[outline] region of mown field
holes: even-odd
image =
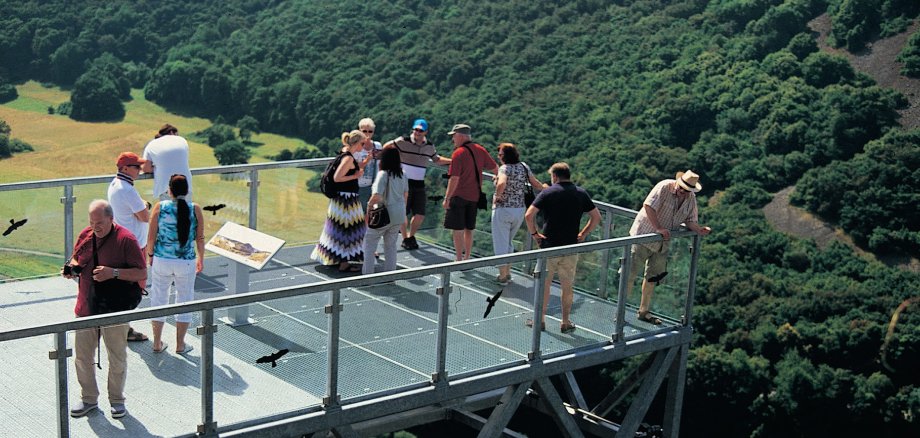
[[[145,99],[141,90],[132,90],[133,100],[126,104],[127,116],[119,123],[89,123],[77,122],[65,116],[47,114],[47,108],[69,100],[68,92],[56,87],[46,87],[31,81],[17,87],[19,98],[0,107],[0,117],[12,127],[12,136],[30,143],[36,150],[0,160],[0,183],[115,174],[115,157],[122,151],[131,151],[141,154],[145,145],[164,122],[176,125],[184,135],[207,128],[212,123],[206,119],[172,114]],[[54,273],[60,263],[52,257],[13,252],[3,249],[26,250],[63,255],[63,206],[60,201],[63,189],[42,189],[0,193],[0,220],[29,218],[29,222],[22,228],[0,239],[0,279]],[[295,244],[315,240],[320,233],[327,200],[320,194],[306,192],[305,179],[316,176],[316,172],[301,170],[277,170],[260,173],[258,228]],[[222,203],[228,206],[216,215],[207,214],[206,229],[210,237],[226,220],[244,224],[248,223],[248,187],[246,179],[232,179],[215,175],[206,175],[194,179],[195,201],[204,205]],[[249,162],[264,162],[284,148],[293,149],[306,144],[301,140],[270,134],[253,135],[253,157]],[[75,231],[85,227],[85,206],[93,199],[106,197],[107,184],[76,186]],[[217,162],[210,147],[190,140],[192,168],[216,166]],[[140,181],[137,186],[142,196],[150,201],[152,181]]]

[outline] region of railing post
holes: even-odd
[[[699,253],[702,239],[700,235],[696,234],[694,236],[690,250],[692,255],[691,255],[688,290],[685,306],[685,310],[682,322],[685,325],[690,325],[693,303],[695,292]]]
[[[607,282],[609,266],[609,259],[610,249],[604,249],[601,253],[599,280],[599,286],[597,290],[597,295],[600,299],[607,300]],[[602,230],[602,239],[606,240],[610,238],[613,218],[611,211],[607,210],[605,212]]]
[[[338,393],[338,375],[340,314],[343,308],[340,302],[340,289],[336,288],[329,292],[330,297],[329,303],[325,308],[325,313],[329,316],[327,328],[328,335],[327,358],[327,394],[323,398],[323,405],[325,409],[334,408],[338,406],[340,402],[340,397]]]
[[[249,188],[249,227],[252,229],[257,229],[258,205],[258,186],[259,188],[258,172],[257,168],[250,171],[250,180],[248,184]]]
[[[436,355],[436,368],[435,372],[432,376],[432,382],[439,386],[447,385],[446,357],[448,326],[449,321],[448,317],[449,309],[449,295],[451,291],[450,272],[441,273],[441,286],[437,289],[437,293],[439,301],[438,316],[438,333]]]
[[[622,342],[625,340],[624,333],[627,295],[627,289],[630,281],[635,281],[631,276],[630,270],[632,261],[631,258],[631,245],[624,246],[624,255],[621,262],[618,290],[618,297],[617,299],[615,333],[613,335],[613,342]]]
[[[201,423],[197,430],[199,436],[216,436],[216,423],[214,419],[214,381],[213,377],[214,355],[214,337],[217,327],[214,323],[214,309],[201,310],[201,317],[202,325],[197,328],[197,333],[201,338],[200,376],[201,394]]]
[[[64,195],[60,200],[64,207],[64,248],[65,260],[69,261],[72,256],[74,237],[73,229],[74,225],[73,208],[76,199],[73,195],[73,186],[69,184],[64,186]]]
[[[546,265],[547,261],[545,257],[542,257],[537,260],[537,264],[534,273],[534,302],[531,352],[528,355],[528,361],[538,360],[541,355],[541,322],[543,318],[542,312],[544,300],[546,271]]]
[[[54,333],[55,345],[55,350],[49,352],[49,359],[55,360],[57,411],[57,415],[58,437],[69,437],[69,413],[67,373],[67,358],[72,355],[72,350],[67,348],[66,341],[66,331]]]

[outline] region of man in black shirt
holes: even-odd
[[[528,230],[541,248],[564,246],[582,242],[601,221],[601,216],[587,192],[570,181],[571,173],[569,166],[565,163],[556,163],[549,169],[552,185],[540,193],[524,215]],[[573,298],[575,273],[578,253],[565,256],[547,259],[547,273],[545,281],[543,306],[541,316],[541,327],[545,330],[545,319],[553,277],[558,272],[561,284],[562,318],[560,330],[563,334],[575,330],[575,324],[569,319]],[[536,215],[543,211],[544,225],[542,232],[537,231],[535,221]],[[589,219],[586,225],[578,231],[583,213],[588,213]],[[527,325],[532,326],[533,320],[527,320]]]

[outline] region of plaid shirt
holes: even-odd
[[[651,207],[656,211],[659,225],[664,228],[671,230],[677,229],[681,223],[698,222],[698,212],[695,194],[691,192],[683,201],[678,197],[676,179],[668,179],[660,182],[650,191],[632,225],[629,234],[633,236],[656,232],[644,209],[645,204]]]

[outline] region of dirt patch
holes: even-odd
[[[887,265],[915,272],[920,272],[920,260],[905,256],[877,256],[873,253],[864,250],[856,245],[851,238],[840,229],[833,227],[819,218],[804,209],[791,205],[789,200],[796,187],[792,186],[786,188],[775,194],[773,200],[764,207],[763,211],[767,220],[774,229],[792,236],[805,239],[813,239],[819,248],[824,248],[835,241],[840,242],[850,247],[859,255],[877,260]]]
[[[868,44],[866,49],[854,54],[844,49],[836,49],[827,45],[826,39],[831,27],[831,18],[825,13],[808,23],[809,28],[818,33],[817,43],[822,51],[846,57],[855,70],[866,74],[873,78],[881,87],[894,89],[901,92],[908,99],[908,108],[899,111],[901,117],[900,122],[905,129],[920,128],[920,79],[909,78],[899,74],[903,64],[896,60],[911,35],[920,29],[920,20],[915,20],[906,31],[888,38],[880,39]]]

